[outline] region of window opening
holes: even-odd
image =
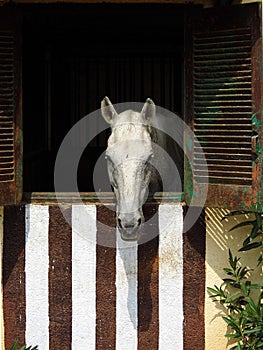
[[[53,171],[56,154],[64,137],[71,127],[81,118],[99,108],[100,102],[105,95],[109,96],[113,103],[132,101],[142,102],[149,96],[157,104],[181,115],[184,32],[184,6],[122,5],[95,5],[83,6],[51,6],[25,7],[23,34],[23,89],[24,143],[24,191],[53,192]],[[83,153],[78,170],[79,191],[93,191],[92,170],[99,156],[105,149],[109,130],[95,137]],[[87,129],[82,136],[85,142],[85,132],[91,132]]]

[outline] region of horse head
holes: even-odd
[[[155,115],[155,104],[148,97],[140,113],[132,110],[127,110],[119,114],[116,111],[109,99],[106,96],[102,101],[101,105],[102,109],[102,114],[107,123],[111,125],[111,134],[109,138],[106,153],[107,164],[109,179],[115,193],[117,206],[116,211],[116,220],[117,226],[121,234],[122,239],[131,241],[138,240],[140,229],[144,221],[144,217],[142,207],[148,195],[148,190],[153,170],[151,163],[153,152],[151,136],[151,122]]]

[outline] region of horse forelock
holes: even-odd
[[[140,113],[132,111],[131,109],[120,114],[117,119],[112,126],[112,131],[110,136],[108,140],[108,149],[115,145],[121,142],[132,140],[138,140],[143,141],[147,143],[151,143],[151,128],[149,125],[141,115]]]

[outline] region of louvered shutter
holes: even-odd
[[[22,124],[21,101],[21,67],[20,69],[21,56],[19,48],[20,44],[19,17],[7,7],[3,6],[0,10],[0,205],[14,204],[20,201],[22,194]]]
[[[185,173],[185,189],[187,202],[197,205],[201,203],[205,192],[205,187],[209,185],[206,200],[206,206],[225,207],[239,209],[262,210],[262,117],[261,113],[262,96],[261,92],[262,75],[261,68],[262,54],[259,13],[259,4],[253,4],[194,11],[189,15],[186,26],[185,79],[186,83],[185,118],[194,133],[196,139],[186,134],[185,143],[186,150]]]

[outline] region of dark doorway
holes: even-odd
[[[46,5],[24,6],[23,39],[23,105],[24,127],[24,192],[37,191],[53,192],[53,169],[57,151],[63,139],[71,127],[80,119],[100,107],[100,102],[104,96],[109,96],[113,103],[132,101],[142,102],[149,96],[158,105],[181,114],[184,37],[184,19],[185,7],[180,5],[149,4],[134,5],[130,4],[64,5]],[[92,170],[86,171],[85,162],[88,158],[90,163],[95,165],[96,160],[106,147],[107,132],[92,140],[83,155],[79,167],[79,191],[93,191]]]

